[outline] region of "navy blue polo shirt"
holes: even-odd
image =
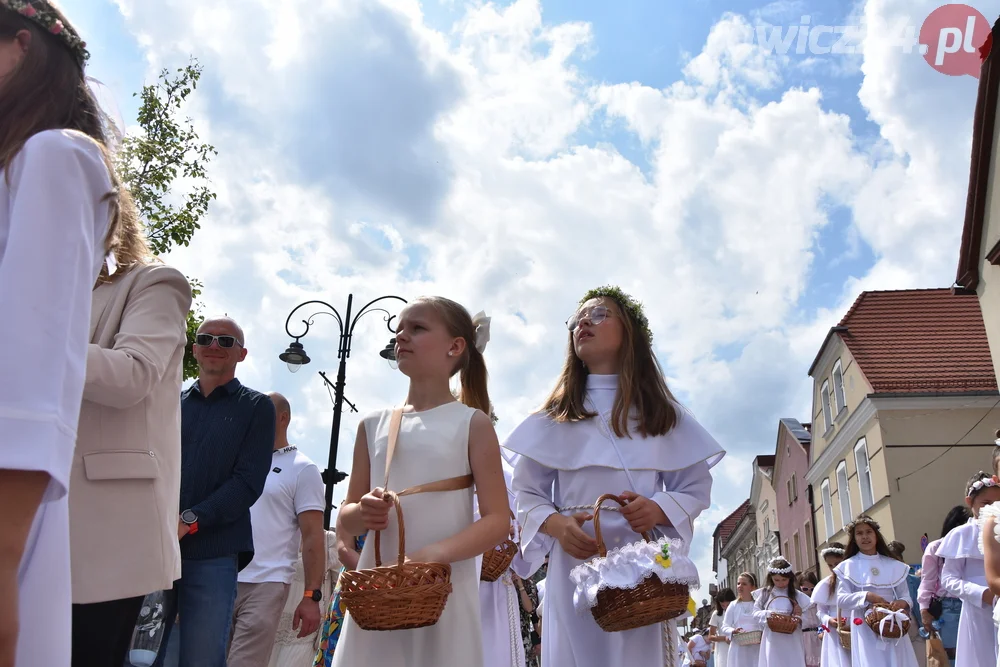
[[[208,396],[203,396],[198,381],[181,393],[181,431],[182,462],[180,500],[180,511],[191,509],[198,517],[198,532],[183,537],[180,542],[182,559],[205,559],[236,555],[241,569],[253,559],[253,545],[250,508],[262,493],[272,458],[276,425],[275,407],[268,396],[242,385],[236,378],[218,387]]]

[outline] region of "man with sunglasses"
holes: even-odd
[[[250,508],[261,494],[269,471],[276,426],[276,410],[269,396],[242,385],[236,377],[236,367],[247,355],[243,330],[230,318],[206,320],[199,329],[192,349],[199,366],[198,381],[181,393],[181,430],[182,464],[178,534],[182,558],[182,576],[174,586],[165,615],[167,629],[156,665],[195,667],[225,667],[227,646],[237,588],[237,575],[254,557]],[[171,632],[172,622],[179,612],[180,622],[177,632]]]

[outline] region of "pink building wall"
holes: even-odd
[[[786,418],[779,421],[775,458],[774,488],[776,494],[778,526],[782,556],[789,560],[798,571],[816,570],[817,560],[813,515],[806,476],[809,466],[809,449],[811,438],[808,428],[794,419]]]

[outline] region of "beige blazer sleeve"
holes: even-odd
[[[111,350],[95,344],[89,344],[84,395],[84,400],[118,409],[124,409],[142,402],[162,379],[167,367],[179,344],[186,339],[186,316],[192,301],[191,288],[184,275],[170,266],[154,266],[133,285]]]

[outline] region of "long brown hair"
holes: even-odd
[[[458,400],[468,406],[483,411],[488,416],[492,414],[488,390],[488,374],[484,358],[475,345],[476,327],[469,312],[460,304],[444,297],[419,297],[415,302],[431,305],[441,318],[451,336],[464,338],[466,344],[465,350],[453,368],[452,375],[460,373],[460,389]]]
[[[765,596],[764,605],[769,599],[774,586],[773,575],[770,571],[770,568],[784,569],[792,566],[788,561],[780,556],[771,560],[769,564],[769,569],[766,576],[763,595]],[[791,572],[782,576],[789,578],[788,591],[788,596],[790,600],[795,601],[795,594],[798,590],[795,572]]]
[[[860,553],[860,549],[856,541],[855,536],[856,528],[863,523],[868,525],[873,529],[876,534],[876,552],[880,555],[903,562],[889,549],[877,523],[867,515],[861,514],[849,525],[848,530],[849,540],[846,549],[845,558],[850,558]]]
[[[669,432],[678,420],[677,401],[667,386],[662,369],[652,349],[651,342],[644,329],[638,325],[630,311],[612,297],[604,295],[601,299],[614,305],[616,316],[620,317],[624,330],[623,342],[619,353],[620,369],[617,392],[612,412],[611,426],[618,437],[630,437],[629,416],[633,407],[638,418],[637,430],[641,436],[658,436]],[[575,351],[572,332],[570,332],[566,360],[556,386],[540,409],[556,422],[576,422],[598,416],[585,408],[586,377],[590,374]]]
[[[31,44],[21,63],[3,82],[3,93],[0,97],[0,169],[7,173],[11,162],[31,137],[46,130],[74,130],[87,136],[98,144],[102,152],[113,188],[104,198],[111,201],[112,216],[104,244],[106,251],[114,253],[120,266],[125,270],[138,262],[138,258],[148,256],[141,225],[133,202],[126,189],[122,188],[108,152],[107,134],[109,121],[101,111],[87,84],[83,70],[76,56],[58,37],[48,33],[38,24],[9,9],[0,6],[0,40],[13,40],[21,30],[31,33]],[[76,32],[72,25],[58,9],[43,0],[30,0],[36,10],[54,14],[63,22],[66,30]],[[106,268],[100,274],[106,277]]]

